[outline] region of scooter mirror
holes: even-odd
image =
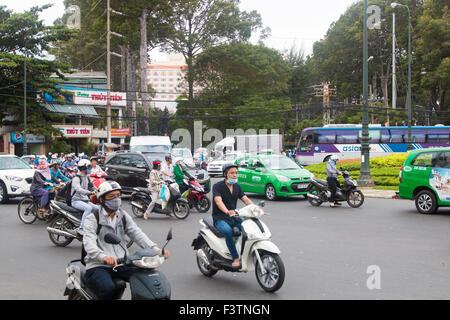
[[[166,240],[169,241],[172,239],[172,228],[171,228],[168,233],[167,238]]]
[[[259,203],[259,207],[263,208],[265,205],[265,201],[260,201]]]
[[[114,244],[115,245],[120,244],[121,240],[118,236],[112,233],[107,233],[104,238],[105,242],[110,244]]]

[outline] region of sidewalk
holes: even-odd
[[[359,189],[363,192],[364,196],[368,198],[374,198],[389,199],[393,199],[393,196],[395,199],[396,193],[398,191],[392,190],[381,190],[365,187],[360,187]]]

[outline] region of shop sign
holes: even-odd
[[[112,137],[123,136],[130,136],[131,134],[129,126],[128,128],[111,128],[111,135]]]
[[[44,144],[45,142],[45,137],[43,136],[38,136],[31,134],[27,134],[27,143],[32,144]],[[10,136],[11,143],[16,144],[23,144],[24,142],[24,134],[22,133],[11,133]]]
[[[107,91],[99,91],[77,90],[67,90],[74,92],[73,97],[73,104],[92,105],[101,105],[106,106],[107,96]],[[110,96],[110,100],[111,106],[126,106],[126,93],[118,92],[111,92]]]
[[[62,132],[64,137],[69,138],[87,138],[92,137],[93,130],[93,126],[70,126],[54,125],[53,127],[58,129]]]

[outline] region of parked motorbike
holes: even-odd
[[[34,223],[37,219],[46,221],[50,219],[53,213],[51,209],[46,213],[42,213],[39,209],[39,199],[38,199],[30,194],[28,194],[18,203],[18,214],[19,218],[22,222],[26,224],[30,224]],[[55,199],[62,200],[62,198],[58,197],[58,192],[64,187],[66,183],[59,182],[59,184],[51,183],[46,183],[46,189],[50,192],[55,193]]]
[[[197,264],[201,273],[208,277],[215,275],[220,270],[235,272],[247,272],[255,270],[257,280],[262,289],[268,292],[274,292],[281,288],[285,278],[285,270],[283,262],[279,255],[281,250],[271,241],[271,233],[268,228],[260,219],[265,213],[263,209],[264,205],[264,200],[257,205],[250,205],[236,211],[236,216],[245,219],[242,223],[242,231],[236,227],[233,230],[233,235],[235,240],[236,248],[240,254],[241,265],[240,268],[233,268],[231,255],[226,244],[224,236],[214,225],[212,217],[208,217],[199,221],[203,227],[200,231],[197,238],[191,243],[196,253]]]
[[[167,203],[167,205],[164,209],[164,202],[162,199],[158,199],[154,208],[152,212],[155,213],[169,215],[167,214],[173,213],[177,219],[186,219],[190,213],[190,209],[189,205],[188,200],[182,198],[179,189],[178,185],[174,180],[169,180],[165,182],[168,186],[170,192],[170,196]],[[146,188],[140,187],[135,187],[130,199],[133,214],[137,217],[142,217],[152,200],[150,191]]]
[[[186,199],[188,202],[191,210],[194,206],[198,212],[202,213],[207,212],[210,208],[211,202],[206,193],[203,187],[193,177],[188,180],[184,179],[184,183],[190,188],[182,194],[182,198]]]
[[[164,249],[168,243],[172,238],[172,231],[170,230],[167,236],[166,243],[163,248],[161,254],[152,249],[143,249],[137,251],[133,254],[117,260],[118,266],[112,268],[115,272],[118,267],[124,265],[136,269],[136,271],[129,279],[132,300],[170,300],[171,294],[171,287],[169,282],[162,272],[156,270],[165,262],[164,253]],[[98,300],[98,297],[93,288],[89,287],[85,281],[85,267],[80,260],[73,260],[67,265],[66,272],[68,277],[64,294],[64,296],[68,296],[68,300]],[[119,278],[112,279],[116,286],[116,290],[115,299],[120,299],[126,287],[126,282]],[[121,245],[121,239],[113,233],[109,233],[105,235],[105,242],[115,245]]]
[[[362,192],[357,188],[357,181],[350,177],[349,173],[341,168],[340,169],[343,173],[344,183],[341,187],[337,187],[335,198],[336,201],[345,201],[353,208],[358,208],[363,204],[364,200],[364,196]],[[307,196],[309,201],[311,205],[316,206],[320,206],[324,202],[328,202],[331,196],[331,192],[329,188],[326,180],[311,178],[310,183],[307,190],[308,192]]]
[[[49,225],[46,229],[49,234],[50,239],[56,246],[65,247],[71,243],[75,239],[81,242],[83,238],[76,230],[80,227],[83,211],[77,209],[67,205],[66,203],[52,200],[50,203],[50,207],[53,212],[50,220],[48,221]],[[127,241],[127,247],[131,246],[133,242],[130,238]]]

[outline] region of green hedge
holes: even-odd
[[[403,154],[394,154],[384,157],[370,159],[370,172],[376,186],[398,186],[399,182],[399,175],[400,169],[407,157],[407,153]],[[352,177],[357,180],[359,178],[361,163],[359,162],[348,162],[348,160],[344,160],[342,164],[338,161],[337,166],[339,169],[342,165],[343,170],[347,170]],[[317,164],[304,167],[314,174],[318,179],[326,179],[326,163],[321,163]],[[342,183],[343,179],[339,176],[338,180]]]

